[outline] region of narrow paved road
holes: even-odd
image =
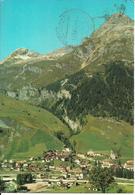
[[[70,183],[74,182],[83,183],[87,183],[90,181],[88,180],[84,180],[70,179],[36,179],[36,182],[60,182],[61,181],[65,183]]]

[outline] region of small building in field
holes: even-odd
[[[94,151],[91,150],[87,152],[87,156],[92,157],[94,157]]]
[[[80,153],[81,154],[77,154],[77,157],[80,159],[85,159],[86,158],[85,155]]]
[[[107,159],[103,161],[102,162],[102,168],[109,168],[113,166],[114,164],[112,160],[108,159]]]
[[[94,158],[95,157],[102,157],[104,155],[98,152],[95,152],[91,150],[87,152],[87,156],[90,157]]]
[[[134,161],[132,160],[128,160],[124,165],[123,167],[126,169],[130,170],[134,170]]]

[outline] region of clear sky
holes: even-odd
[[[52,51],[56,49],[64,46],[57,36],[56,29],[59,23],[60,17],[59,17],[64,11],[74,9],[78,9],[83,11],[91,17],[99,17],[105,14],[106,12],[111,14],[116,12],[114,4],[120,5],[121,3],[125,3],[126,7],[126,14],[133,18],[133,0],[0,0],[0,61],[6,57],[18,48],[25,48],[42,53],[46,53]],[[103,19],[96,18],[95,22],[97,28],[103,21]],[[82,21],[82,29],[80,25],[80,33],[84,30]],[[81,25],[81,23],[78,24]]]

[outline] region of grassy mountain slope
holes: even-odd
[[[29,105],[24,102],[17,101],[8,97],[0,96],[0,147],[1,157],[10,158],[22,158],[29,157],[33,155],[37,155],[47,149],[61,149],[64,145],[54,136],[54,132],[58,131],[62,131],[66,134],[68,135],[69,131],[69,129],[56,117],[52,114],[47,111],[40,108]]]
[[[128,159],[133,158],[133,127],[127,123],[123,121],[119,121],[119,122],[114,120],[96,117],[90,116],[92,115],[87,115],[87,122],[84,126],[81,131],[79,135],[74,135],[71,139],[72,141],[76,141],[77,145],[76,146],[77,151],[85,152],[91,150],[103,152],[106,152],[110,151],[115,148],[120,149],[122,159]]]

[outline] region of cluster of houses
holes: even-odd
[[[100,159],[101,166],[104,168],[108,168],[117,166],[115,162],[117,158],[117,156],[111,151],[110,155],[92,151],[88,151],[87,153],[83,154],[84,153],[79,153],[73,154],[71,150],[69,148],[65,148],[61,151],[51,150],[44,152],[42,156],[37,158],[32,157],[27,160],[20,161],[14,160],[5,160],[0,162],[0,169],[8,169],[10,170],[32,172],[34,176],[38,179],[59,179],[60,182],[62,178],[63,179],[78,180],[83,180],[87,178],[87,176],[86,178],[88,171],[92,168],[94,161],[100,161],[96,159]],[[133,160],[129,160],[121,166],[126,169],[133,170],[134,170],[134,165]],[[56,160],[61,163],[55,164],[54,164],[55,159]],[[66,162],[70,162],[67,166]],[[75,166],[70,166],[73,165]]]

